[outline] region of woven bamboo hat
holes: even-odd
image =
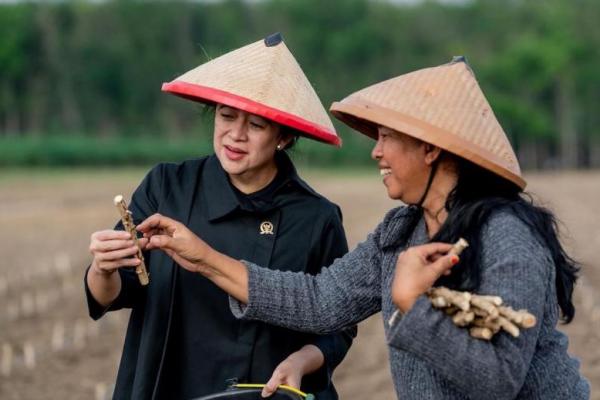
[[[455,57],[449,64],[424,69],[396,77],[355,92],[339,102],[334,102],[330,109],[334,116],[353,128],[375,139],[377,138],[377,126],[382,125],[432,144],[468,160],[516,184],[522,189],[527,185],[522,177],[518,161],[505,133],[497,120],[474,75],[464,57]]]
[[[297,62],[284,43],[281,35],[277,33],[264,39],[230,52],[188,71],[171,82],[162,84],[162,90],[191,100],[209,103],[220,103],[258,115],[294,129],[304,136],[341,147],[341,140],[337,135],[331,120],[313,88]]]

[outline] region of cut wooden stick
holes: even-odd
[[[86,326],[85,321],[81,319],[77,319],[74,326],[73,331],[73,347],[76,349],[82,349],[85,347],[86,335]]]
[[[514,337],[518,337],[520,332],[519,331],[518,327],[510,321],[504,317],[501,316],[497,318],[498,324],[500,325],[502,329],[510,334]]]
[[[500,324],[495,321],[486,320],[485,318],[475,318],[472,324],[473,326],[478,327],[484,327],[490,329],[494,335],[495,334],[498,333],[501,329],[501,328]]]
[[[140,283],[145,286],[149,284],[149,275],[146,268],[143,255],[137,238],[137,234],[131,213],[128,209],[127,205],[122,195],[117,195],[114,199],[114,205],[118,208],[124,228],[125,230],[129,232],[131,236],[138,248],[137,256],[141,262],[135,269]]]
[[[32,343],[28,342],[25,342],[23,346],[23,359],[25,367],[30,370],[35,368],[36,366],[36,359],[35,348]]]
[[[95,385],[95,391],[94,389],[95,395],[95,400],[106,400],[108,397],[108,388],[107,384],[103,382],[100,382]]]
[[[452,318],[453,323],[458,326],[468,328],[471,336],[480,339],[489,340],[498,332],[505,331],[514,337],[518,337],[520,333],[519,328],[530,328],[536,325],[536,317],[525,310],[516,311],[510,307],[503,304],[503,299],[498,296],[477,294],[461,291],[456,291],[441,286],[430,288],[427,293],[433,307],[439,309]],[[460,255],[470,244],[461,237],[453,246],[448,254]]]
[[[398,309],[396,309],[392,314],[388,321],[388,325],[390,326],[394,325],[394,324],[396,320],[399,316],[399,312],[400,313]]]
[[[477,317],[486,318],[488,315],[486,311],[475,306],[471,308],[471,309]]]
[[[472,296],[474,297],[493,304],[496,306],[501,306],[503,302],[502,298],[498,296],[483,295],[479,295],[475,294]]]
[[[492,336],[502,330],[514,337],[520,336],[520,328],[526,329],[536,325],[536,317],[525,310],[514,311],[511,307],[504,305],[502,299],[497,296],[479,295],[452,290],[444,287],[435,287],[427,291],[433,306],[443,311],[446,315],[450,316],[455,324],[460,327],[475,328],[482,328],[469,330],[472,336],[481,339],[489,340],[487,331],[481,329],[485,328],[491,332]]]
[[[62,351],[65,347],[65,328],[63,322],[56,322],[53,327],[51,342],[51,347],[54,352]]]
[[[490,340],[493,336],[493,332],[488,328],[486,327],[471,327],[469,330],[470,335],[475,338],[486,340]]]
[[[7,377],[11,375],[12,368],[13,362],[13,353],[12,346],[8,343],[2,343],[2,361],[0,366],[0,370],[3,376]]]
[[[468,242],[464,239],[462,238],[458,238],[460,239],[456,242],[448,253],[449,254],[459,255],[469,246]]]
[[[452,318],[454,324],[460,327],[465,327],[469,325],[474,321],[475,315],[473,312],[469,311],[464,311],[460,310],[455,313]]]
[[[436,308],[447,308],[451,306],[452,305],[448,302],[447,302],[445,298],[440,296],[433,296],[430,298],[432,305]]]
[[[492,303],[483,298],[483,296],[472,295],[470,300],[472,305],[473,305],[484,311],[493,319],[499,317],[499,312],[496,306]]]
[[[525,310],[516,311],[509,307],[502,306],[498,307],[499,313],[503,316],[514,322],[514,323],[523,328],[530,328],[536,325],[536,317]]]
[[[8,282],[6,278],[2,276],[0,276],[0,296],[4,295],[8,290]]]
[[[430,297],[440,297],[444,299],[447,303],[454,305],[460,309],[464,311],[470,311],[470,306],[471,294],[467,292],[463,292],[453,291],[445,287],[439,286],[441,287],[435,287],[430,289],[429,293]]]

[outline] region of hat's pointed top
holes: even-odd
[[[472,70],[471,66],[468,61],[466,56],[462,55],[458,55],[460,56],[454,56],[448,65],[450,65],[460,63],[465,66],[470,73],[475,77],[474,71]]]
[[[357,91],[339,102],[333,103],[331,110],[336,117],[356,129],[374,138],[377,138],[377,126],[382,125],[425,141],[471,161],[513,182],[523,189],[526,184],[522,177],[518,161],[505,133],[496,118],[475,77],[464,56],[453,58],[450,63],[405,74]]]
[[[163,84],[162,90],[196,101],[211,103],[220,103],[262,116],[278,123],[292,128],[307,137],[339,146],[341,142],[326,111],[312,86],[284,42],[281,33],[274,33],[261,40],[225,54],[193,69],[180,76],[171,82]]]
[[[264,40],[266,46],[269,47],[275,46],[283,42],[283,37],[281,33],[280,32],[276,32],[266,37]]]
[[[455,63],[462,62],[468,65],[468,63],[467,59],[464,55],[460,55],[458,56],[454,56],[451,61],[450,63]]]

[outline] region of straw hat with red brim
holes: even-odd
[[[291,128],[306,137],[341,147],[341,142],[326,111],[314,90],[295,59],[284,43],[280,34],[274,34],[264,39],[230,52],[188,71],[171,82],[162,84],[162,90],[191,100],[207,103],[220,103],[258,115]]]
[[[434,145],[474,163],[512,182],[522,189],[527,185],[522,176],[518,161],[505,133],[497,120],[474,75],[464,57],[456,57],[450,63],[409,73],[371,86],[354,93],[339,102],[334,102],[330,109],[334,116],[353,128],[375,139],[378,135],[377,126],[384,126]]]

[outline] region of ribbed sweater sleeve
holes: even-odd
[[[230,303],[232,311],[238,318],[255,319],[297,330],[323,334],[337,331],[363,320],[381,309],[381,252],[378,245],[381,224],[367,239],[343,257],[338,259],[329,267],[323,268],[318,275],[277,271],[266,269],[245,261],[249,274],[249,302],[246,307],[232,299]]]
[[[457,386],[464,394],[474,398],[514,399],[522,387],[535,350],[547,296],[553,295],[554,267],[547,251],[536,239],[528,227],[516,217],[506,213],[500,213],[493,216],[483,230],[482,243],[482,281],[477,293],[497,295],[503,298],[504,303],[516,309],[526,309],[537,317],[538,323],[535,327],[522,331],[516,339],[504,332],[499,333],[489,342],[470,337],[466,329],[457,327],[443,312],[433,309],[426,296],[421,296],[410,310],[389,329],[388,340],[390,345],[413,354],[424,361],[434,370]]]
[[[324,228],[319,230],[318,234],[313,235],[313,240],[317,242],[311,247],[321,250],[316,252],[316,257],[311,258],[311,265],[320,267],[332,264],[337,258],[341,257],[348,252],[348,246],[344,229],[343,227],[341,210],[337,206],[331,207],[328,201],[324,210],[319,212],[324,215],[331,214]],[[319,348],[324,357],[324,367],[327,371],[327,375],[331,378],[335,369],[342,361],[346,355],[357,333],[357,326],[352,326],[339,332],[326,335],[316,335],[312,344]]]

